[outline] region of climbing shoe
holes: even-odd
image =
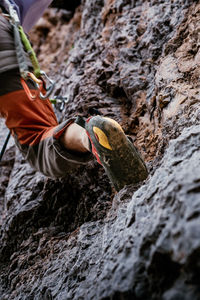
[[[148,175],[148,172],[145,164],[140,155],[128,137],[124,134],[123,130],[119,124],[112,119],[106,117],[98,116],[91,117],[86,120],[79,116],[78,116],[75,122],[81,126],[85,128],[90,141],[91,151],[95,156],[97,160],[104,168],[110,180],[117,191],[123,188],[125,185],[137,183],[146,179]]]

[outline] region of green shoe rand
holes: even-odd
[[[99,116],[95,116],[90,119],[86,124],[85,128],[88,132],[93,143],[98,153],[101,162],[110,180],[114,186],[117,191],[123,188],[125,185],[137,183],[146,179],[148,175],[148,172],[145,164],[137,151],[134,146],[126,136],[123,131],[120,125],[115,121],[109,118]]]

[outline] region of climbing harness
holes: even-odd
[[[17,58],[18,63],[21,77],[21,83],[29,99],[33,100],[39,97],[42,101],[48,98],[54,105],[58,103],[60,111],[64,109],[65,104],[67,101],[67,99],[63,97],[56,97],[53,99],[49,99],[49,97],[53,91],[55,87],[55,82],[47,76],[47,74],[42,70],[40,68],[35,52],[32,47],[30,42],[21,25],[20,26],[20,21],[17,13],[12,4],[7,0],[3,0],[7,8],[8,14],[3,12],[4,17],[9,20],[13,28],[15,46]],[[7,136],[3,146],[0,152],[0,162],[4,154],[11,135],[10,131]],[[30,59],[33,68],[33,72],[30,72],[25,55],[24,48]],[[26,82],[30,80],[34,84],[35,90],[31,92]]]
[[[13,6],[8,0],[4,0],[8,8],[9,14],[3,14],[8,17],[13,28],[15,45],[17,58],[20,72],[21,76],[21,83],[29,99],[32,100],[36,99],[38,97],[43,100],[47,99],[53,91],[55,86],[55,82],[48,77],[45,72],[41,70],[34,50],[33,49],[30,42],[27,37],[21,25],[20,26],[20,21],[16,11]],[[33,70],[33,74],[29,69],[23,49],[24,48],[28,55],[32,64]],[[31,92],[27,84],[28,80],[32,81],[34,85],[36,90],[33,92]]]

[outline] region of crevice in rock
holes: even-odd
[[[64,9],[70,11],[75,11],[76,8],[81,4],[81,0],[66,1],[64,0],[54,0],[52,4],[51,3],[51,7],[62,9]]]

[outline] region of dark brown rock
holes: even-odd
[[[31,35],[44,68],[46,64],[57,82],[56,95],[60,93],[68,99],[64,110],[59,117],[71,116],[77,113],[87,116],[89,108],[94,107],[98,109],[106,116],[114,118],[132,138],[147,163],[150,173],[148,179],[141,185],[126,187],[117,194],[112,191],[109,182],[102,169],[95,162],[68,175],[62,180],[50,180],[32,170],[17,151],[14,164],[1,182],[6,182],[6,187],[1,194],[0,206],[2,218],[0,225],[0,299],[19,300],[26,299],[87,300],[98,299],[199,300],[200,250],[200,158],[199,55],[198,43],[199,37],[200,6],[198,1],[181,0],[169,1],[139,1],[117,0],[99,1],[84,0],[69,21],[63,11],[58,12],[54,9],[48,10],[44,19],[39,22]]]

